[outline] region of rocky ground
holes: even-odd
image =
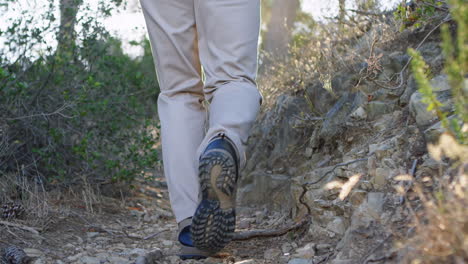
[[[215,257],[199,261],[181,261],[177,255],[180,246],[176,243],[177,227],[168,204],[167,189],[163,187],[164,183],[158,182],[158,184],[137,185],[131,196],[123,200],[110,198],[100,197],[100,202],[93,205],[94,214],[84,209],[86,205],[81,201],[55,201],[58,205],[50,209],[50,215],[46,221],[33,227],[31,219],[15,220],[8,221],[18,226],[0,225],[0,245],[4,248],[13,245],[20,247],[31,257],[34,264],[47,263],[80,263],[87,264],[110,263],[134,263],[138,264],[151,263],[294,263],[317,263],[325,261],[333,249],[331,245],[317,241],[309,243],[305,238],[303,229],[293,230],[284,235],[267,238],[255,238],[233,242]],[[266,210],[244,209],[239,212],[237,233],[258,229],[274,231],[294,223],[286,216]]]
[[[327,263],[405,263],[405,250],[398,246],[411,237],[415,229],[411,224],[416,212],[421,209],[421,198],[408,182],[397,180],[403,177],[414,179],[428,193],[433,191],[447,172],[448,164],[432,159],[427,150],[427,143],[435,143],[443,131],[441,124],[436,115],[428,111],[414,78],[410,73],[406,75],[410,58],[406,53],[407,48],[417,46],[433,73],[431,83],[448,116],[453,116],[453,100],[447,76],[441,72],[443,61],[438,37],[425,29],[413,31],[411,35],[399,34],[395,41],[398,45],[381,46],[378,51],[381,55],[379,72],[371,78],[362,78],[362,70],[344,70],[334,74],[330,83],[335,94],[328,93],[320,80],[314,80],[302,91],[285,93],[278,97],[273,107],[259,118],[249,141],[249,152],[251,156],[246,167],[239,194],[241,205],[266,205],[267,209],[288,214],[295,219],[310,217],[311,223],[306,235],[307,239],[315,244],[316,253],[320,254],[319,245],[328,244],[331,249]],[[400,76],[401,81],[390,80],[387,76]],[[349,67],[359,69],[360,63]],[[418,34],[426,39],[415,38]],[[315,257],[311,263],[317,263]]]

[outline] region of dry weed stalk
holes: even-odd
[[[320,25],[313,29],[314,33],[306,36],[306,40],[300,45],[291,45],[287,61],[280,61],[270,58],[268,54],[263,54],[269,65],[262,65],[263,69],[259,77],[259,87],[264,97],[264,104],[270,108],[280,94],[297,92],[305,89],[312,83],[318,81],[322,84],[324,89],[335,96],[333,88],[331,84],[337,73],[346,71],[350,74],[359,74],[362,64],[367,63],[370,67],[364,67],[364,75],[368,70],[372,72],[379,69],[381,55],[374,53],[377,43],[383,47],[395,37],[396,26],[389,20],[379,21],[374,20],[369,29],[363,32],[356,26],[350,27],[346,26],[344,32],[334,23]],[[367,58],[365,54],[370,54]]]
[[[82,199],[83,201],[87,212],[93,214],[94,212],[94,205],[98,203],[101,199],[99,198],[101,197],[99,193],[96,193],[95,189],[90,185],[86,177],[82,176],[83,180]]]
[[[408,179],[401,177],[400,180],[413,181],[413,189],[421,201],[423,210],[418,211],[413,209],[410,203],[406,203],[413,213],[413,224],[415,228],[415,235],[407,241],[406,246],[410,250],[407,259],[407,263],[466,263],[468,257],[468,176],[465,170],[468,164],[466,159],[468,151],[468,147],[458,144],[449,134],[443,134],[440,139],[439,144],[430,146],[430,153],[433,158],[440,161],[443,157],[447,157],[454,161],[457,166],[455,175],[450,175],[447,173],[441,179],[433,179],[437,181],[440,187],[431,192],[427,192],[422,185],[412,179]]]
[[[29,224],[36,225],[43,219],[46,219],[50,214],[51,210],[51,206],[49,202],[50,195],[47,193],[40,181],[29,180],[22,176],[21,171],[16,174],[6,174],[0,175],[1,180],[0,183],[0,203],[3,204],[12,203],[20,205],[23,207],[26,214],[26,220]]]

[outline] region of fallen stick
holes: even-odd
[[[23,230],[28,231],[34,234],[39,235],[39,231],[37,229],[30,227],[19,224],[4,221],[0,221],[0,225],[2,225],[12,227],[18,228]]]
[[[118,231],[116,231],[110,230],[103,227],[99,225],[94,225],[90,224],[85,227],[93,229],[98,232],[105,232],[112,236],[115,234],[113,233]]]
[[[290,231],[298,229],[304,226],[310,222],[310,216],[306,215],[301,221],[279,229],[273,230],[269,229],[263,230],[255,230],[243,232],[240,232],[234,233],[232,241],[233,240],[246,240],[254,238],[262,237],[266,237],[281,236],[289,232]]]

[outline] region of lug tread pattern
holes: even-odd
[[[217,252],[226,246],[232,239],[235,228],[235,208],[221,208],[220,199],[213,188],[216,188],[229,197],[231,204],[235,204],[235,194],[238,175],[235,161],[233,157],[222,151],[214,151],[204,155],[200,161],[199,170],[200,184],[202,196],[202,200],[198,207],[192,220],[191,231],[194,244],[197,248],[213,252]],[[221,171],[215,181],[216,186],[212,186],[211,175],[212,169],[216,166],[221,166]]]

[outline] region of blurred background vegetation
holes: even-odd
[[[145,39],[129,43],[142,48],[142,56],[132,57],[122,49],[122,41],[109,33],[100,19],[111,16],[112,12],[124,7],[120,1],[101,1],[94,7],[85,1],[76,0],[44,1],[39,7],[27,1],[19,2],[1,0],[2,19],[0,58],[0,178],[12,173],[21,180],[33,180],[37,183],[48,186],[59,184],[69,185],[85,179],[94,182],[105,182],[111,180],[131,180],[149,168],[156,167],[158,160],[156,146],[158,139],[155,113],[158,90],[149,42]]]

